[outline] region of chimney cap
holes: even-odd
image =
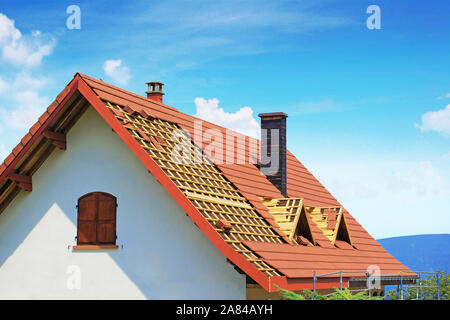
[[[283,112],[274,112],[270,113],[261,113],[257,115],[261,118],[272,117],[280,117],[278,116],[282,117],[287,118],[288,116],[289,115]]]
[[[147,86],[149,84],[159,84],[163,85],[165,84],[159,81],[149,81],[151,82],[146,82]]]
[[[163,89],[164,83],[157,81],[149,81],[151,82],[146,82],[148,89],[146,92],[148,94],[155,94],[164,95]]]

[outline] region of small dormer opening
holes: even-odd
[[[351,245],[352,245],[352,243],[349,231],[347,225],[344,213],[343,212],[339,222],[339,225],[337,226],[336,241],[343,241]]]
[[[304,207],[303,206],[300,216],[298,220],[297,227],[295,235],[296,235],[296,241],[300,244],[304,245],[308,245],[308,243],[305,243],[304,239],[308,240],[311,245],[314,245],[315,243],[314,239]]]

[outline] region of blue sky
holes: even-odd
[[[450,49],[450,4],[440,1],[148,1],[0,1],[0,159],[7,155],[39,115],[78,71],[99,78],[140,94],[146,92],[145,81],[158,80],[166,83],[164,101],[187,113],[201,115],[247,133],[255,132],[254,122],[260,112],[282,111],[288,113],[288,146],[369,232],[377,238],[401,235],[450,232],[450,106],[450,65],[448,61]],[[374,4],[381,8],[381,30],[370,30],[366,27],[367,7]],[[81,10],[81,30],[68,30],[66,8],[77,4]]]

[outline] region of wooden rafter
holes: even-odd
[[[67,144],[66,139],[66,135],[59,133],[53,132],[47,129],[43,132],[43,136],[49,140],[54,146],[62,150],[66,150]]]
[[[25,191],[27,191],[31,192],[32,190],[32,177],[30,176],[22,175],[20,174],[12,173],[8,175],[8,178],[12,181],[16,183],[18,187]]]

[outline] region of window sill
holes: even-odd
[[[73,246],[73,250],[76,251],[85,251],[104,250],[115,250],[119,248],[119,246],[117,245],[75,245],[77,246]]]

